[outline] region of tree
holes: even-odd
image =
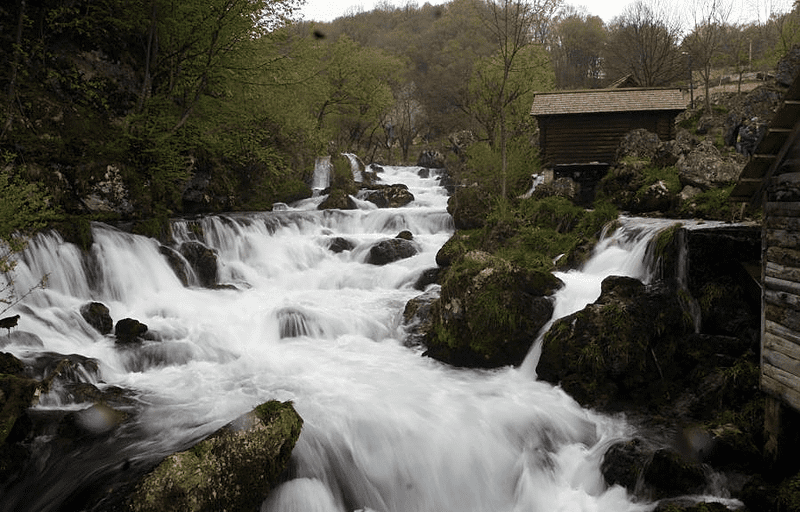
[[[529,106],[532,92],[545,86],[545,81],[541,79],[549,68],[549,59],[541,47],[533,45],[531,37],[534,22],[539,19],[542,4],[530,4],[522,0],[488,0],[486,4],[477,4],[484,27],[488,30],[496,50],[492,57],[484,59],[477,64],[473,76],[471,91],[471,100],[466,106],[486,130],[491,148],[500,150],[502,184],[501,197],[505,198],[507,193],[508,146],[510,121],[518,110],[517,106],[522,99]]]
[[[732,4],[727,0],[696,0],[692,9],[693,31],[684,39],[684,46],[690,54],[693,62],[697,65],[704,82],[704,108],[707,113],[711,112],[710,91],[711,74],[716,60],[722,54],[724,35],[727,29],[727,23],[732,11]]]
[[[606,56],[606,71],[612,79],[630,75],[636,82],[645,87],[666,85],[682,76],[685,69],[678,46],[682,29],[677,17],[672,14],[656,0],[647,3],[643,0],[636,0],[633,4],[629,5],[621,15],[613,20],[610,27]]]
[[[558,21],[555,30],[555,43],[552,50],[557,84],[558,88],[598,88],[602,77],[602,53],[606,40],[606,32],[604,23],[600,18],[576,11],[572,11]]]
[[[400,82],[400,74],[404,68],[403,61],[377,49],[363,47],[344,34],[332,44],[321,43],[319,48],[321,52],[320,84],[316,94],[317,98],[314,108],[318,129],[327,131],[336,141],[341,149],[352,149],[359,144],[366,145],[367,149],[372,145],[376,131],[382,127],[381,120],[394,103],[392,87]]]

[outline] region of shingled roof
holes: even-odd
[[[531,114],[535,116],[577,114],[625,112],[640,111],[683,111],[686,107],[686,102],[680,89],[664,88],[631,88],[627,89],[603,89],[546,93],[535,94]]]

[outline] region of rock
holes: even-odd
[[[462,230],[457,230],[439,250],[436,256],[436,263],[441,267],[448,267],[460,257],[464,255],[469,251],[469,247],[473,245],[470,234]]]
[[[552,317],[553,305],[549,297],[562,283],[549,272],[526,270],[515,266],[503,259],[478,251],[470,251],[461,258],[471,263],[448,268],[442,280],[441,297],[432,307],[434,328],[425,340],[426,350],[425,355],[456,366],[488,368],[521,364],[540,330]]]
[[[467,230],[480,228],[484,226],[487,217],[492,207],[490,200],[478,187],[463,187],[455,189],[448,201],[447,210],[453,218],[456,230]]]
[[[651,450],[647,449],[641,439],[635,438],[628,441],[623,441],[613,444],[604,454],[601,466],[601,472],[608,486],[619,485],[634,493],[642,470],[651,455]]]
[[[11,353],[0,352],[0,374],[23,376],[25,369],[25,365]]]
[[[76,354],[67,355],[50,352],[38,355],[31,365],[32,375],[40,380],[40,390],[45,393],[51,391],[55,386],[60,387],[74,383],[94,381],[100,381],[99,364],[96,359]]]
[[[408,230],[403,230],[395,237],[398,238],[410,241],[414,239],[413,234]]]
[[[412,202],[415,198],[406,185],[402,184],[389,185],[383,186],[370,193],[366,196],[366,200],[371,202],[381,208],[396,208],[404,206]]]
[[[214,250],[199,242],[195,241],[188,241],[182,243],[179,248],[180,254],[184,256],[193,269],[198,279],[201,286],[208,287],[212,287],[217,284],[218,270],[217,256]]]
[[[540,379],[562,386],[565,391],[586,406],[617,410],[622,403],[656,404],[664,395],[663,387],[674,377],[683,378],[685,372],[678,357],[692,326],[688,323],[674,291],[661,287],[645,287],[630,278],[612,277],[603,282],[603,291],[597,301],[578,312],[563,318],[554,323],[545,336],[537,372]]]
[[[190,277],[193,272],[186,258],[177,251],[165,245],[159,245],[159,251],[164,257],[184,287],[192,285]]]
[[[125,215],[128,215],[134,212],[134,208],[131,203],[128,191],[122,178],[121,171],[119,168],[113,165],[107,165],[104,176],[100,179],[89,189],[88,193],[82,200],[83,204],[89,212],[96,213],[107,213],[112,212]]]
[[[406,335],[404,342],[405,346],[418,346],[423,345],[424,339],[432,333],[433,323],[433,318],[431,313],[433,304],[438,300],[440,295],[438,290],[432,289],[432,290],[409,300],[406,305],[403,314],[403,323],[405,327]]]
[[[681,203],[685,203],[689,201],[701,193],[702,193],[702,190],[696,187],[690,185],[686,185],[681,191],[678,197]]]
[[[642,473],[644,483],[652,490],[656,499],[699,493],[707,483],[703,469],[699,464],[686,461],[674,450],[663,448],[656,451]]]
[[[429,285],[438,283],[441,269],[437,267],[435,267],[423,271],[415,282],[414,285],[414,289],[421,291],[424,291]]]
[[[116,337],[116,343],[121,344],[129,344],[142,341],[142,337],[148,330],[148,326],[134,319],[128,318],[124,318],[117,322],[114,330],[114,334]]]
[[[420,153],[416,165],[420,167],[432,168],[436,169],[445,167],[445,158],[439,151],[433,150],[425,150]]]
[[[318,210],[333,209],[339,209],[346,210],[357,209],[357,206],[348,193],[338,189],[332,189],[325,200],[318,206]]]
[[[423,167],[417,173],[420,178],[424,179],[428,179],[430,176],[430,169]]]
[[[795,78],[800,72],[800,45],[795,44],[778,63],[775,79],[778,84],[787,87],[791,86]]]
[[[618,442],[611,446],[604,455],[601,470],[607,485],[619,485],[627,489],[629,493],[646,500],[670,498],[698,493],[708,484],[701,464],[683,458],[678,452],[670,448],[650,446],[638,437],[630,440]]]
[[[652,160],[658,152],[661,142],[657,134],[651,132],[640,127],[625,134],[618,147],[615,160],[619,161],[627,158],[647,160]]]
[[[561,177],[550,182],[538,184],[531,197],[534,199],[541,199],[547,197],[562,197],[574,202],[579,197],[581,189],[580,184],[571,178],[565,177]]]
[[[675,195],[671,193],[667,185],[662,179],[645,188],[644,190],[636,194],[630,208],[631,213],[639,213],[659,211],[660,212],[666,212],[671,210],[676,202]]]
[[[300,434],[303,422],[290,403],[271,401],[257,407],[252,411],[238,418],[188,450],[170,455],[140,482],[128,499],[129,509],[134,512],[178,510],[193,511],[218,510],[258,510],[288,464],[294,446]]]
[[[690,185],[705,191],[726,186],[736,181],[743,167],[743,163],[723,157],[711,140],[704,140],[691,152],[677,163],[680,181],[683,186]]]
[[[414,256],[419,251],[414,242],[400,238],[394,238],[381,241],[371,247],[364,262],[375,265],[385,265],[392,262]]]
[[[101,303],[97,302],[89,302],[80,307],[80,313],[84,320],[101,334],[106,335],[111,333],[113,328],[113,322],[108,307]]]
[[[357,245],[352,241],[343,237],[333,237],[329,242],[328,249],[337,254],[346,251],[350,251]]]

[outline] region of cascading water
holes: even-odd
[[[319,194],[319,192],[329,187],[330,185],[330,174],[332,165],[330,156],[325,156],[316,158],[311,187],[315,194]]]
[[[78,354],[97,361],[97,375],[86,377],[102,389],[115,386],[135,393],[129,420],[96,449],[71,451],[65,459],[48,458],[47,439],[39,439],[38,458],[24,480],[2,491],[1,510],[56,510],[106,472],[156,459],[186,446],[268,399],[291,400],[306,423],[294,452],[292,478],[272,492],[262,511],[344,512],[367,509],[380,512],[647,511],[653,506],[634,502],[621,487],[606,487],[599,468],[607,446],[634,433],[624,421],[586,411],[557,387],[533,379],[533,357],[520,368],[480,371],[449,368],[403,345],[402,311],[407,300],[421,293],[412,286],[423,271],[435,266],[435,254],[454,230],[445,208],[447,196],[435,177],[421,179],[416,168],[385,167],[384,183],[405,182],[417,199],[405,208],[317,212],[308,201],[281,212],[206,217],[198,223],[177,222],[173,230],[179,242],[200,239],[218,252],[219,282],[234,285],[218,289],[183,286],[154,242],[98,224],[93,227],[94,244],[88,257],[53,234],[36,237],[15,271],[19,290],[35,284],[44,272],[50,276],[48,289],[36,292],[16,308],[22,316],[18,331],[0,339],[3,349],[28,362],[43,352]],[[614,273],[644,277],[642,239],[625,226],[600,246],[584,271],[558,275],[568,284],[558,295],[557,315],[562,316],[595,299],[603,276]],[[114,320],[131,316],[149,326],[151,334],[140,348],[119,348],[111,336],[102,336],[83,320],[78,309],[89,300],[106,303]],[[420,252],[416,255],[381,267],[364,263],[370,246],[392,236],[409,229]],[[85,410],[92,404],[46,395],[35,408]],[[22,331],[38,336],[41,346],[32,346]],[[333,243],[345,239],[347,250],[332,251]],[[572,298],[576,288],[585,292],[580,300]]]

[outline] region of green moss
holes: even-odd
[[[678,169],[672,166],[668,167],[663,167],[647,166],[642,171],[642,178],[641,185],[634,196],[641,197],[645,194],[649,187],[658,182],[663,182],[671,194],[675,194],[679,193],[682,187],[680,182]]]
[[[797,474],[783,482],[779,487],[777,503],[780,511],[783,512],[800,512],[800,474]]]
[[[199,511],[226,510],[257,510],[287,464],[302,427],[302,420],[289,402],[282,403],[273,401],[257,407],[186,451],[171,455],[143,480],[129,499],[130,509],[134,511],[159,511],[176,510]]]
[[[737,217],[739,213],[740,205],[729,201],[730,194],[736,184],[732,184],[726,187],[708,190],[694,197],[680,206],[680,214],[683,216],[691,216],[715,220],[724,220],[728,221]]]
[[[171,223],[169,219],[166,215],[154,217],[137,221],[133,224],[131,231],[136,234],[156,239],[163,242],[169,242],[172,238]]]

